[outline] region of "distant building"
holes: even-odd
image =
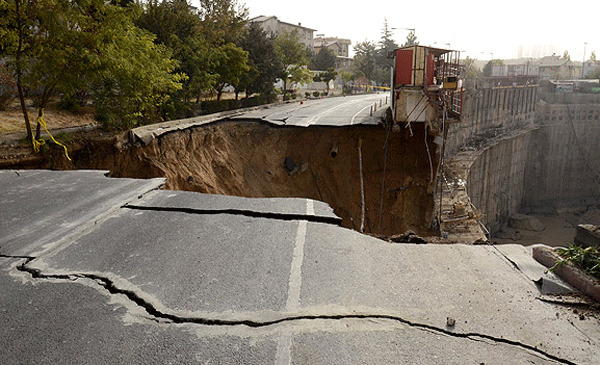
[[[492,66],[492,77],[505,77],[528,76],[539,76],[539,63],[534,61],[528,60],[527,61],[507,62],[502,65],[496,65]]]
[[[337,59],[336,66],[339,70],[341,68],[345,69],[351,67],[353,60],[349,55],[349,47],[352,43],[350,39],[346,39],[334,37],[322,38],[324,37],[319,37],[314,39],[314,44],[313,48],[316,55],[323,47],[324,47],[332,52],[336,55]]]
[[[542,58],[539,65],[539,74],[540,80],[563,79],[573,79],[580,78],[581,72],[581,66],[573,64],[569,59],[565,59],[555,55]]]
[[[299,41],[304,44],[308,48],[313,48],[314,42],[314,35],[315,29],[305,27],[298,23],[297,25],[280,21],[276,16],[259,16],[249,20],[251,22],[255,22],[259,23],[262,29],[269,34],[278,34],[281,32],[290,32],[297,31],[299,37]]]
[[[518,59],[519,58],[541,58],[547,56],[553,55],[553,54],[557,53],[557,49],[556,45],[519,45],[515,46],[514,57]]]
[[[324,47],[333,52],[336,56],[343,57],[349,57],[349,47],[352,43],[350,39],[344,39],[335,37],[331,37],[325,38],[319,37],[314,39],[314,50],[316,54]]]

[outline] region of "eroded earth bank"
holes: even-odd
[[[170,133],[154,139],[147,145],[125,141],[91,141],[72,153],[75,168],[108,169],[113,177],[133,177],[138,178],[167,177],[167,189],[252,197],[305,197],[327,202],[343,220],[342,226],[358,230],[363,226],[365,232],[390,236],[411,230],[420,235],[436,235],[430,228],[434,206],[432,185],[439,159],[431,135],[426,138],[424,126],[389,133],[383,126],[321,127],[281,127],[258,122],[240,122],[226,121]],[[362,221],[361,158],[364,193],[365,217]]]

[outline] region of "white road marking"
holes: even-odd
[[[307,227],[308,222],[305,220],[301,220],[298,225],[297,233],[296,237],[291,266],[287,299],[285,308],[287,312],[297,311],[300,306],[301,276],[301,270],[304,254],[304,247],[306,239]],[[280,334],[275,361],[275,365],[287,365],[291,364],[291,352],[292,330],[288,327],[284,327]],[[307,199],[306,214],[310,216],[314,215],[314,204],[312,200]]]
[[[350,125],[353,125],[355,118],[366,109],[370,107],[372,107],[371,103],[370,105],[368,105],[362,109],[358,112],[351,118]]]

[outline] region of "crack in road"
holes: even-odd
[[[161,207],[155,207],[143,206],[132,204],[128,204],[122,207],[123,208],[134,210],[165,212],[177,212],[191,214],[206,215],[226,214],[244,216],[254,218],[261,218],[274,219],[288,221],[304,221],[337,225],[341,225],[342,219],[336,216],[326,217],[328,216],[320,216],[296,213],[286,213],[262,212],[240,209],[231,208],[223,209],[209,209],[187,208]]]
[[[212,319],[197,317],[186,317],[160,311],[153,305],[132,290],[118,288],[111,279],[94,274],[79,273],[63,274],[45,274],[39,269],[28,267],[29,263],[36,259],[36,257],[24,256],[13,256],[0,254],[1,258],[24,259],[25,261],[17,266],[17,270],[30,274],[33,279],[52,279],[74,281],[78,279],[89,279],[97,283],[111,294],[119,294],[124,296],[144,310],[157,321],[161,319],[176,324],[195,324],[211,326],[246,326],[252,328],[258,328],[265,327],[302,320],[338,320],[351,319],[390,320],[418,329],[445,335],[450,337],[467,339],[473,341],[480,341],[485,340],[517,347],[531,352],[562,364],[573,365],[578,365],[570,360],[564,359],[531,345],[514,340],[474,332],[456,333],[448,329],[422,323],[414,322],[398,316],[381,314],[334,314],[289,316],[269,321],[241,320],[234,320]]]

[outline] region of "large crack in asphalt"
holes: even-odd
[[[237,215],[255,218],[261,218],[274,219],[288,221],[294,221],[303,220],[311,222],[341,225],[342,219],[336,216],[326,216],[310,215],[298,213],[287,213],[265,212],[261,212],[249,210],[231,208],[223,209],[207,209],[171,207],[155,207],[143,206],[132,204],[128,204],[121,207],[133,210],[153,211],[164,212],[175,212],[200,215],[211,215],[224,214]]]
[[[95,274],[84,273],[54,274],[44,274],[40,269],[32,268],[28,266],[37,257],[25,256],[14,256],[0,254],[1,258],[24,259],[22,263],[16,266],[17,270],[29,274],[33,279],[48,280],[63,280],[74,282],[79,279],[89,279],[96,283],[113,295],[123,295],[142,309],[158,322],[178,324],[195,324],[209,326],[246,326],[252,328],[259,328],[303,320],[336,320],[353,319],[388,320],[400,323],[409,327],[457,338],[467,339],[473,341],[480,341],[485,340],[516,347],[526,350],[561,364],[574,365],[578,364],[567,359],[561,358],[537,347],[518,341],[475,332],[457,333],[449,329],[411,321],[395,315],[377,314],[334,314],[312,315],[293,315],[269,321],[257,321],[249,319],[243,320],[233,320],[213,319],[197,317],[187,317],[161,311],[134,291],[117,287],[111,279]]]

